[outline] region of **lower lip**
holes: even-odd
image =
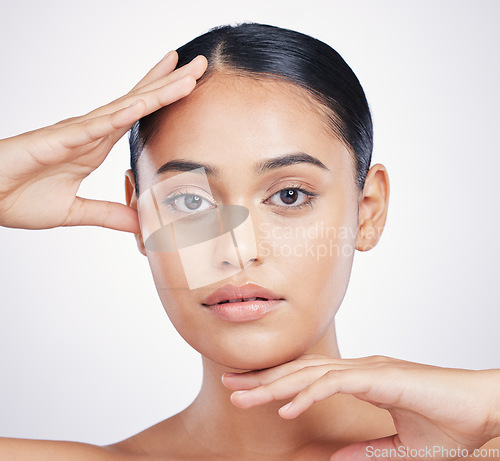
[[[242,302],[226,303],[206,306],[210,313],[218,318],[232,322],[245,322],[259,319],[263,317],[268,313],[272,311],[284,300],[282,299],[278,299],[276,300],[259,300]]]

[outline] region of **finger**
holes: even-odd
[[[318,401],[323,400],[339,392],[340,388],[340,381],[337,377],[338,375],[338,371],[329,370],[318,379],[296,395],[296,397],[289,403],[279,409],[279,415],[285,419],[291,419],[297,417],[306,410],[314,403]]]
[[[382,368],[362,369],[351,368],[343,370],[330,370],[306,388],[297,394],[293,401],[279,409],[280,416],[286,419],[296,418],[313,404],[318,401],[324,400],[338,393],[349,394],[378,406],[394,406],[403,398],[403,391],[400,386],[401,376],[392,372],[398,370],[383,370]]]
[[[282,377],[295,372],[307,366],[321,365],[325,363],[324,357],[322,360],[314,361],[303,361],[299,359],[277,366],[265,369],[250,371],[242,373],[224,373],[222,376],[222,381],[225,387],[232,390],[251,389],[263,385],[268,384]]]
[[[162,77],[171,73],[175,68],[177,64],[178,60],[178,55],[175,50],[171,50],[132,88],[132,91],[140,88]]]
[[[224,373],[222,376],[222,382],[228,388],[233,390],[248,389],[252,389],[261,385],[271,383],[279,378],[287,375],[306,367],[315,366],[328,365],[333,369],[343,369],[360,365],[369,366],[364,359],[357,358],[353,359],[338,359],[322,356],[308,355],[281,365],[261,370],[252,371],[241,373]]]
[[[135,122],[141,118],[189,94],[195,86],[196,82],[192,76],[186,76],[157,91],[152,91],[141,95],[141,98],[129,106],[113,113],[104,115],[90,119],[80,121],[77,123],[65,126],[63,136],[64,141],[63,146],[69,149],[91,143],[105,137],[113,134],[113,140],[117,141],[124,133],[128,131]]]
[[[191,75],[187,75],[159,89],[155,89],[140,95],[140,101],[144,102],[145,106],[144,112],[131,123],[116,132],[115,141],[116,141],[126,132],[132,127],[133,123],[141,118],[154,112],[190,94],[196,85],[196,79]]]
[[[138,215],[136,210],[126,205],[120,203],[87,199],[76,197],[73,205],[65,221],[61,226],[73,226],[84,225],[99,226],[116,230],[134,233],[135,234],[140,233],[140,229]]]
[[[138,99],[142,99],[144,94],[150,94],[153,90],[163,91],[164,88],[181,80],[187,76],[192,76],[195,80],[201,77],[207,68],[208,62],[204,56],[199,55],[190,62],[180,68],[175,70],[162,78],[149,82],[121,97],[103,106],[98,108],[79,118],[81,120],[86,120],[109,114],[121,109],[125,108]]]
[[[103,138],[118,130],[123,129],[119,132],[126,132],[133,123],[142,117],[145,111],[145,102],[142,100],[137,100],[129,106],[110,114],[103,115],[92,119],[82,120],[64,127],[62,132],[57,133],[56,136],[63,139],[62,144],[65,148],[70,149],[88,144]]]
[[[278,400],[289,399],[305,389],[313,382],[317,380],[329,370],[330,365],[322,365],[324,366],[307,367],[278,379],[271,383],[260,386],[250,390],[240,391],[234,392],[231,396],[232,403],[241,408],[248,408]]]
[[[326,363],[325,360],[306,364],[298,363],[294,363],[289,366],[282,366],[261,371],[242,373],[236,376],[223,374],[223,383],[228,389],[235,390],[249,390],[262,386],[271,385],[273,382],[278,384],[286,382],[287,377],[294,379],[301,370],[306,370],[309,368],[314,368],[318,370],[322,367],[322,371],[318,376],[320,376],[330,369],[335,368],[342,369],[346,367],[330,363]]]
[[[139,91],[131,92],[129,97],[133,98],[143,92],[150,91],[159,88],[188,75],[192,75],[196,79],[200,78],[206,70],[208,63],[207,59],[203,55],[199,55],[182,67],[177,69],[170,74],[155,80],[146,85],[142,86]]]

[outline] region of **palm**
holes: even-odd
[[[9,169],[0,171],[0,183],[4,192],[0,197],[3,219],[8,219],[12,227],[21,227],[35,229],[49,228],[64,225],[69,214],[77,199],[76,195],[82,180],[98,167],[104,160],[114,144],[113,140],[109,136],[79,147],[65,147],[62,141],[64,133],[60,133],[65,128],[59,128],[59,132],[47,133],[45,145],[37,145],[35,149],[14,150],[1,153],[5,156],[11,155],[17,161],[9,163]],[[26,221],[27,216],[31,218]]]
[[[198,58],[173,72],[177,59],[176,53],[161,61],[126,95],[81,117],[68,119],[51,126],[0,141],[0,226],[41,229],[59,226],[86,225],[97,225],[125,231],[138,232],[137,212],[123,204],[79,198],[76,194],[83,179],[102,164],[113,146],[133,124],[138,119],[189,94],[206,68],[207,62],[205,58]]]
[[[473,449],[485,443],[484,434],[480,434],[474,435],[475,428],[473,424],[462,424],[460,423],[452,425],[444,424],[431,419],[416,412],[399,409],[389,410],[393,418],[398,435],[399,442],[404,446],[410,448],[417,449],[429,446],[429,441],[432,441],[432,445],[446,448],[451,450],[456,448],[467,449]]]

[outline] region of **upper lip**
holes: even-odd
[[[241,286],[236,286],[231,284],[227,284],[221,287],[212,293],[203,300],[202,304],[207,305],[213,305],[223,301],[233,300],[243,298],[250,298],[259,297],[274,300],[285,299],[271,291],[256,284],[249,282]]]

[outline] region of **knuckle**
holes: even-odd
[[[368,357],[369,361],[375,363],[380,364],[388,362],[390,360],[388,357],[381,355],[373,355]]]
[[[112,211],[111,203],[107,201],[106,205],[105,214],[103,219],[103,223],[106,224],[110,219],[110,218]]]
[[[308,386],[308,387],[298,394],[298,398],[308,403],[308,404],[312,404],[320,400],[320,399],[317,395],[317,390],[316,386],[312,385]]]
[[[262,390],[263,394],[267,397],[265,398],[270,401],[280,399],[279,392],[280,394],[279,389],[271,384],[267,384],[262,386]]]
[[[140,89],[138,88],[134,88],[124,95],[115,100],[114,102],[119,103],[125,103],[129,100],[133,98],[138,94],[140,93]]]
[[[341,375],[343,371],[344,370],[340,370],[330,369],[325,373],[324,377],[330,380],[334,380],[339,378]]]
[[[260,387],[260,392],[261,392],[267,395],[273,395],[274,393],[273,387],[272,384],[274,383],[268,383],[264,384],[260,384],[259,389]]]
[[[79,117],[71,117],[66,119],[65,119],[58,122],[54,124],[50,127],[46,127],[49,128],[58,128],[77,122],[81,118]]]
[[[91,119],[84,119],[79,122],[79,123],[82,127],[86,128],[86,127],[90,126]]]
[[[392,365],[388,364],[377,368],[377,372],[382,379],[388,380],[392,382],[399,382],[399,380],[404,378],[404,374],[402,374],[402,370],[397,367],[396,367]]]

